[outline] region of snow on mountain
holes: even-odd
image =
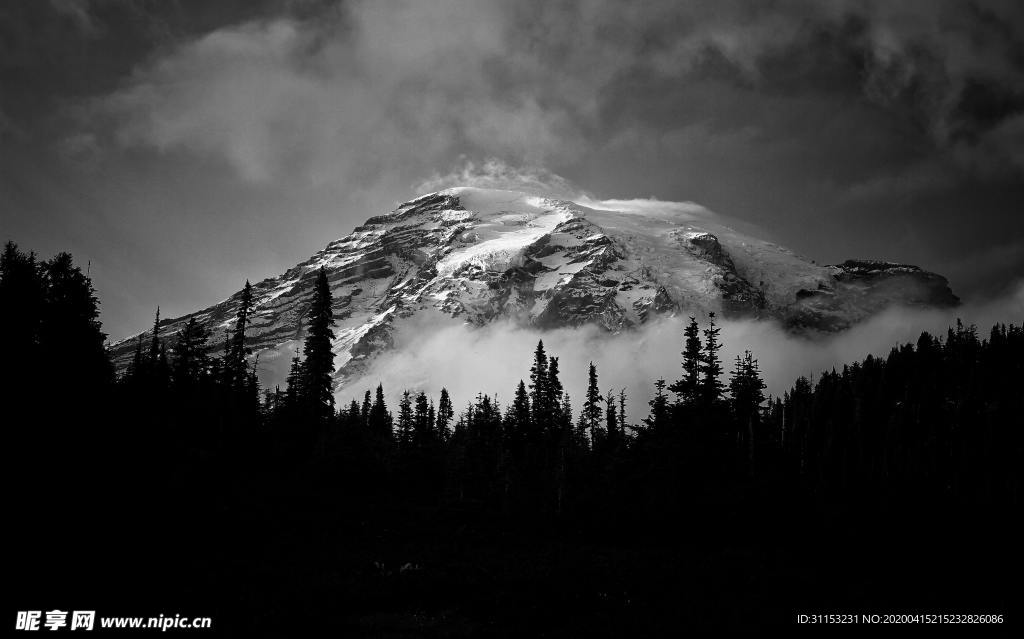
[[[831,266],[818,265],[780,246],[741,234],[721,224],[713,214],[694,204],[646,200],[566,201],[518,192],[459,187],[425,195],[401,205],[390,214],[375,217],[283,274],[254,284],[256,308],[248,340],[260,358],[287,362],[303,337],[304,319],[317,269],[325,267],[334,296],[337,384],[356,378],[378,354],[392,346],[391,334],[399,323],[415,314],[431,313],[479,326],[500,318],[548,329],[594,323],[613,333],[631,329],[658,314],[719,314],[725,317],[774,318],[795,332],[840,331],[893,304],[942,307],[958,304],[945,278],[910,265],[854,260]],[[160,322],[164,336],[173,335],[193,316],[213,333],[213,345],[233,326],[240,292],[224,301],[193,314]],[[117,365],[126,365],[141,334],[112,345]]]

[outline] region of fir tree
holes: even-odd
[[[530,429],[530,409],[529,396],[523,380],[520,380],[515,392],[512,404],[510,408],[510,431],[513,435],[519,437]]]
[[[387,408],[384,396],[383,387],[379,384],[376,390],[375,399],[369,415],[369,425],[371,430],[376,436],[381,441],[387,442],[391,440],[392,434],[392,418]]]
[[[565,417],[561,410],[563,395],[563,387],[559,377],[559,366],[557,357],[549,357],[548,362],[547,380],[545,384],[544,417],[541,422],[551,431],[556,431],[560,428],[567,425],[571,427],[571,414],[567,424],[565,422]]]
[[[207,353],[207,345],[210,332],[197,322],[195,317],[191,317],[183,329],[179,330],[173,350],[172,373],[172,378],[176,386],[184,388],[197,385],[208,372],[209,363]]]
[[[542,423],[549,412],[548,373],[548,360],[542,341],[538,341],[534,356],[534,361],[530,370],[530,396],[533,419],[538,426]]]
[[[670,386],[669,390],[677,395],[677,401],[685,405],[691,405],[697,400],[701,377],[701,367],[703,356],[703,347],[699,336],[700,330],[695,317],[691,316],[689,322],[684,330],[684,348],[682,352],[682,366],[683,374],[681,378]],[[713,323],[714,315],[710,314]]]
[[[291,361],[289,372],[286,381],[286,403],[293,412],[299,409],[302,397],[304,396],[304,384],[305,376],[302,363],[296,350],[296,352]]]
[[[589,366],[588,377],[588,385],[583,406],[581,411],[580,420],[581,427],[589,433],[591,440],[596,442],[599,437],[599,432],[602,415],[601,403],[603,399],[598,384],[598,376],[596,366],[591,362]]]
[[[413,429],[413,439],[417,446],[422,447],[426,446],[432,437],[432,431],[433,425],[430,418],[430,409],[428,399],[425,393],[421,391],[415,398],[414,406]]]
[[[605,410],[606,422],[606,430],[609,441],[617,441],[619,434],[616,401],[616,396],[613,390],[609,389],[604,399],[606,406]]]
[[[227,386],[232,389],[240,389],[245,385],[247,378],[247,368],[246,359],[251,351],[245,345],[246,332],[254,306],[253,294],[251,285],[247,279],[240,295],[236,316],[235,326],[225,346],[225,354],[223,368],[223,372]]]
[[[90,278],[74,265],[72,255],[63,251],[41,265],[44,286],[43,313],[39,327],[41,362],[52,370],[62,370],[63,374],[76,381],[77,388],[70,392],[89,394],[113,380],[113,372],[104,343],[106,338],[99,319],[99,304]]]
[[[359,411],[359,418],[364,426],[368,424],[372,405],[371,396],[371,391],[366,389],[363,401]]]
[[[441,391],[437,409],[436,425],[436,429],[441,439],[447,439],[449,435],[449,426],[452,422],[454,415],[453,406],[448,392],[446,388],[442,388]]]
[[[619,430],[625,439],[627,434],[627,430],[626,407],[627,403],[626,388],[621,388],[618,397],[618,412]]]
[[[11,378],[16,385],[26,372],[26,367],[33,366],[38,359],[46,291],[40,268],[34,253],[23,254],[14,242],[7,241],[0,259],[0,327],[3,335],[18,336],[5,347],[5,360],[18,363],[19,370],[16,374],[11,365],[0,367],[2,374]]]
[[[704,346],[700,363],[700,372],[699,391],[701,399],[705,406],[711,406],[718,403],[721,398],[724,388],[721,376],[723,372],[719,352],[722,347],[719,341],[720,328],[715,324],[715,315],[712,311],[709,315],[709,326],[704,331]]]
[[[410,450],[413,437],[413,415],[411,394],[409,390],[404,390],[399,405],[397,424],[397,441],[400,452],[405,453]]]
[[[736,427],[737,443],[748,449],[748,456],[752,457],[753,451],[755,429],[759,421],[761,405],[765,400],[763,391],[766,387],[760,375],[757,362],[748,349],[742,357],[737,356],[734,369],[730,374],[730,382],[729,386]]]
[[[649,415],[643,421],[645,425],[653,429],[658,430],[662,429],[668,424],[668,399],[664,392],[666,384],[664,379],[658,379],[655,383],[655,395],[649,402]]]
[[[312,416],[320,420],[328,419],[334,413],[333,374],[335,369],[332,345],[335,336],[331,328],[335,324],[332,307],[332,298],[325,270],[322,266],[318,271],[313,291],[313,297],[307,316],[308,320],[307,333],[303,347],[304,367],[304,398],[309,405]]]

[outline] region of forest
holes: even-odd
[[[214,337],[193,320],[177,334],[164,334],[157,310],[151,338],[138,340],[132,363],[119,373],[110,361],[93,283],[67,252],[44,261],[8,242],[0,259],[0,335],[5,336],[1,385],[10,494],[15,609],[44,606],[93,607],[106,613],[211,615],[216,629],[233,634],[290,634],[304,628],[372,636],[653,636],[688,628],[740,629],[793,624],[797,613],[1010,613],[1019,607],[1021,475],[1024,459],[1024,329],[1011,323],[980,329],[962,324],[816,376],[796,379],[781,397],[769,397],[754,353],[723,363],[721,336],[713,314],[703,325],[691,317],[679,339],[679,378],[653,381],[649,405],[635,406],[625,392],[600,388],[600,370],[564,371],[541,341],[507,404],[481,392],[466,406],[456,406],[445,389],[437,397],[409,389],[390,407],[383,388],[363,389],[349,404],[335,405],[332,298],[322,270],[304,318],[304,345],[293,361],[285,388],[261,388],[246,337],[254,309],[247,281],[232,332]],[[560,379],[586,374],[586,396],[569,398]]]

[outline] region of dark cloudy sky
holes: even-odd
[[[0,9],[0,235],[47,256],[62,248],[91,263],[108,333],[117,338],[148,324],[157,303],[172,316],[224,299],[244,281],[278,274],[362,221],[454,173],[474,178],[491,171],[556,180],[555,175],[598,198],[652,197],[699,202],[821,262],[870,256],[912,262],[948,276],[965,298],[996,294],[1024,276],[1024,2],[1006,1],[631,2],[456,0],[322,2],[59,0],[5,0]]]

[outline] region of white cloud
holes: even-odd
[[[479,188],[521,191],[557,198],[582,200],[586,196],[580,189],[564,178],[544,168],[527,166],[512,166],[497,158],[490,158],[479,165],[469,159],[463,158],[461,166],[444,175],[437,173],[415,185],[413,190],[418,193],[427,193],[458,186],[466,186]]]
[[[122,89],[99,101],[97,112],[112,117],[120,143],[168,151],[181,149],[228,162],[246,181],[262,182],[293,176],[316,183],[343,181],[364,186],[384,174],[423,177],[463,155],[473,158],[501,157],[514,164],[556,167],[595,150],[618,133],[601,127],[615,83],[639,70],[678,83],[715,52],[756,85],[772,80],[761,75],[764,57],[802,44],[820,28],[841,35],[849,19],[863,20],[863,33],[843,36],[866,51],[865,93],[885,105],[917,86],[927,99],[920,101],[941,145],[949,143],[950,113],[967,77],[978,74],[1020,90],[1022,82],[1000,39],[978,40],[969,22],[950,19],[963,10],[954,4],[900,4],[870,2],[794,3],[771,10],[755,10],[740,1],[687,6],[668,1],[638,7],[617,3],[507,3],[497,0],[434,2],[355,2],[306,20],[278,19],[226,27],[185,43],[137,69]],[[633,129],[638,144],[671,145],[736,155],[751,143],[749,129],[741,126],[737,131],[710,129],[698,140],[661,140],[662,130]],[[691,138],[704,124],[694,121],[682,130]],[[1008,156],[1015,160],[1019,146],[1015,135]]]
[[[585,387],[588,362],[597,364],[602,391],[626,388],[631,402],[629,413],[634,421],[645,415],[655,380],[660,377],[672,382],[680,376],[683,318],[666,318],[614,336],[593,326],[545,331],[504,321],[477,328],[434,315],[423,315],[399,324],[394,334],[395,349],[380,356],[365,376],[353,381],[339,393],[339,403],[362,397],[363,391],[382,382],[392,404],[404,389],[422,390],[435,397],[444,385],[460,407],[480,393],[497,394],[504,403],[510,401],[519,379],[527,381],[535,345],[542,339],[549,355],[558,356],[562,380],[578,411]],[[822,372],[864,359],[867,354],[884,357],[896,345],[915,341],[923,330],[941,336],[959,318],[977,325],[983,338],[993,323],[1024,322],[1024,283],[1020,283],[1008,296],[951,310],[892,308],[847,331],[814,339],[793,335],[772,321],[726,321],[722,322],[723,360],[726,370],[731,370],[734,358],[749,348],[758,359],[769,391],[777,396],[789,389],[799,375],[818,377]]]

